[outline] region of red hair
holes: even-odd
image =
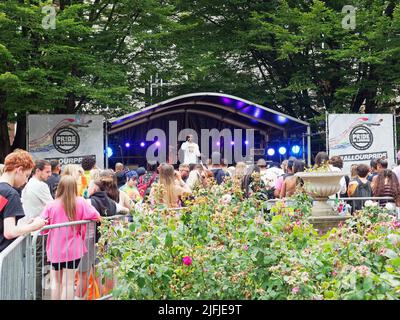
[[[22,167],[24,171],[28,170],[32,170],[35,166],[35,164],[33,160],[31,155],[26,151],[21,149],[16,149],[5,158],[4,167],[4,172],[10,172],[19,167]]]

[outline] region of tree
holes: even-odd
[[[136,62],[136,69],[144,61],[137,58],[144,53],[143,48],[147,38],[157,36],[171,7],[160,7],[160,1],[149,0],[137,1],[96,0],[92,1],[64,0],[52,2],[10,0],[0,4],[0,59],[2,63],[0,67],[0,110],[1,114],[0,131],[0,142],[3,147],[0,151],[0,163],[6,154],[16,147],[25,147],[25,113],[87,113],[104,114],[107,118],[133,111],[132,100],[139,98],[140,81],[136,81],[139,73],[133,67]],[[55,29],[44,29],[41,22],[45,16],[41,10],[45,4],[54,6],[57,12]],[[6,121],[18,120],[16,140],[10,147]],[[147,69],[147,64],[140,71]]]

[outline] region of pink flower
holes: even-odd
[[[393,228],[399,228],[400,226],[400,221],[395,220],[395,222],[394,220],[392,224]]]
[[[334,269],[332,272],[332,276],[336,276],[337,274],[337,273]]]
[[[296,222],[296,226],[297,224],[298,226],[301,225],[301,221],[299,220],[297,220]]]
[[[190,256],[185,256],[183,259],[183,264],[188,265],[186,266],[190,266],[192,263],[192,258],[191,260]]]
[[[299,293],[300,292],[300,288],[297,286],[293,288],[292,289],[292,294],[296,294],[295,295]]]
[[[248,245],[244,245],[243,248],[244,251],[247,251],[248,249]]]

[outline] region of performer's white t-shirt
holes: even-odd
[[[184,152],[184,164],[189,164],[193,163],[195,164],[197,163],[197,159],[200,155],[199,147],[196,143],[192,142],[184,142],[181,147],[181,151],[182,149]]]

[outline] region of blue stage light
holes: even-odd
[[[293,145],[291,150],[293,154],[297,154],[299,153],[301,149],[300,146],[296,145]]]
[[[249,143],[248,140],[245,140],[244,143],[246,145],[250,144]]]
[[[107,156],[108,158],[112,157],[113,153],[113,151],[111,147],[107,147]]]
[[[129,148],[130,147],[130,143],[128,142],[126,142],[125,145],[126,148]]]
[[[286,117],[279,115],[277,117],[277,121],[282,124],[286,123],[288,119]]]
[[[279,148],[279,153],[282,155],[286,154],[287,150],[286,148],[282,146],[282,147]]]
[[[145,147],[145,142],[141,142],[140,145],[141,147]]]
[[[271,148],[270,147],[267,151],[267,154],[270,156],[274,156],[275,154],[275,149]]]

